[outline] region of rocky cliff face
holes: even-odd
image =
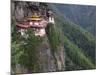
[[[33,43],[31,40],[30,44],[29,42],[27,46],[31,46],[29,45],[34,44],[34,47],[31,47],[34,49],[29,50],[31,49],[27,49],[27,48],[25,45],[26,48],[24,52],[24,54],[28,54],[29,52],[29,55],[25,57],[26,56],[22,57],[26,60],[21,61],[24,62],[20,64],[20,63],[18,63],[14,66],[18,66],[15,68],[12,68],[13,71],[17,73],[25,73],[40,72],[48,72],[61,71],[65,70],[65,58],[64,49],[62,45],[58,45],[57,49],[56,47],[57,51],[54,51],[52,50],[53,48],[50,42],[49,41],[48,37],[52,37],[53,36],[48,36],[49,34],[47,36],[43,37],[41,43],[40,41],[38,45],[34,43],[36,42],[33,41]],[[12,11],[11,9],[12,14],[10,15],[12,15],[12,19],[16,20],[14,21],[17,22],[15,21],[20,21],[24,18],[29,15],[32,15],[33,10],[31,9],[33,8],[29,8],[27,7],[31,5],[35,6],[33,5],[38,5],[38,3],[23,2],[13,1],[11,7]],[[31,61],[28,63],[31,63],[26,65],[33,67],[32,68],[28,68],[23,66],[23,64],[27,62],[27,61]],[[34,52],[33,50],[35,49],[36,51]],[[13,41],[17,41],[15,40],[17,39],[13,40]],[[41,38],[42,37],[38,38],[41,39]],[[19,59],[21,57],[20,55]],[[13,35],[12,38],[14,37]],[[13,58],[12,61],[14,60]],[[20,65],[19,67],[18,64]],[[13,48],[12,50],[14,50]],[[33,51],[33,55],[32,53]],[[16,55],[15,57],[17,57]],[[34,63],[35,61],[35,65]]]
[[[25,16],[32,15],[32,10],[27,8],[29,7],[27,6],[31,5],[26,2],[24,2],[12,1],[11,6],[11,10],[12,16],[14,16],[16,20],[20,20],[24,18]]]

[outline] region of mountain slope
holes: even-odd
[[[80,61],[82,61],[86,61],[82,64],[82,62],[81,62],[81,66],[79,67],[80,64],[79,64],[77,69],[84,69],[95,68],[95,63],[96,59],[95,56],[96,58],[95,54],[96,50],[95,52],[96,47],[95,49],[96,45],[95,47],[95,37],[90,33],[79,26],[66,19],[65,18],[61,13],[57,12],[54,10],[55,14],[56,21],[57,27],[59,27],[62,31],[63,36],[64,34],[65,40],[67,40],[64,45],[65,45],[65,50],[67,55],[68,53],[67,58],[69,55],[69,59],[73,61],[75,61],[72,63],[76,64],[75,62],[80,63]],[[71,65],[69,66],[72,68],[76,67],[75,66],[74,64],[74,67],[71,67]],[[84,66],[86,67],[81,67],[82,65]],[[70,54],[69,51],[72,51]],[[80,58],[78,57],[82,57],[82,59]],[[74,53],[75,53],[77,54],[74,55]],[[69,70],[68,68],[66,69]],[[66,65],[68,66],[68,64]],[[73,53],[73,56],[72,54]],[[77,55],[79,56],[76,56]]]
[[[51,6],[56,7],[53,9],[55,9],[59,12],[65,16],[65,18],[66,18],[71,21],[78,25],[79,25],[90,32],[94,35],[97,35],[95,34],[96,32],[96,7],[94,6],[90,6],[78,5],[64,4],[54,4]]]

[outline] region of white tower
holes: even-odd
[[[49,18],[49,23],[55,24],[53,23],[55,23],[54,18],[55,17],[51,16]]]

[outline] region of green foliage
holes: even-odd
[[[14,22],[14,23],[12,23],[12,34],[11,49],[11,56],[12,62],[11,60],[12,64],[12,68],[15,69],[16,65],[19,64],[27,69],[28,69],[29,73],[30,72],[36,71],[35,72],[38,70],[37,57],[39,56],[36,55],[37,53],[36,49],[40,43],[41,41],[42,43],[42,38],[38,37],[35,36],[32,29],[30,29],[27,31],[28,37],[29,38],[24,38],[20,35],[18,33],[15,25],[15,22],[14,21],[11,22]]]
[[[89,35],[91,34],[85,31],[81,31],[79,27],[76,28],[72,26],[69,24],[63,24],[63,28],[65,36],[69,37],[67,38],[69,39],[80,48],[82,49],[84,53],[92,59],[95,64],[95,38],[91,35]]]
[[[49,42],[49,43],[51,47],[50,46],[52,54],[54,59],[55,59],[56,70],[59,71],[58,66],[59,64],[58,63],[59,61],[57,59],[55,54],[58,52],[59,52],[61,45],[62,47],[62,42],[60,32],[56,27],[54,24],[49,23],[47,26],[46,31]]]
[[[37,48],[41,41],[42,40],[38,37],[34,36],[33,31],[31,29],[28,31],[28,35],[29,34],[27,39],[25,39],[25,44],[24,44],[21,46],[21,50],[23,50],[23,53],[19,59],[19,63],[28,69],[30,73],[31,72],[36,71],[38,69],[37,58],[38,57],[37,54]],[[26,62],[25,63],[25,61],[26,61]]]
[[[95,60],[96,62],[95,57],[95,51],[96,53],[95,49],[96,51],[95,46],[95,37],[93,36],[88,32],[77,25],[68,20],[60,13],[57,13],[56,11],[55,16],[56,20],[55,20],[57,25],[62,31],[64,33],[62,33],[64,36],[64,38],[62,37],[64,39],[63,42],[64,40],[65,54],[66,54],[65,59],[66,70],[73,70],[88,69],[93,69],[97,66],[95,66]]]
[[[91,69],[89,68],[94,69],[95,67],[95,66],[88,57],[86,57],[82,51],[82,50],[72,43],[71,44],[71,40],[70,42],[66,36],[65,38],[65,45],[66,53],[76,65],[78,65],[84,69]]]
[[[56,52],[57,51],[59,46],[61,43],[61,41],[59,33],[53,24],[48,24],[47,28],[46,29],[47,34],[49,41],[49,42],[51,46],[53,51]]]
[[[11,27],[11,37],[12,35],[11,40],[11,61],[12,59],[11,64],[13,68],[14,69],[18,63],[19,59],[19,58],[23,52],[20,50],[21,44],[20,38],[17,32],[17,29],[15,25],[15,20],[12,20]]]
[[[63,21],[66,20],[68,21],[69,20],[75,23],[76,24],[77,24],[83,28],[87,30],[94,35],[95,35],[96,30],[96,26],[95,21],[96,21],[95,16],[96,18],[96,11],[95,13],[96,7],[94,6],[89,6],[75,5],[70,5],[56,4],[52,4],[52,9],[57,13],[57,17],[58,15]],[[64,19],[65,18],[67,19]]]

